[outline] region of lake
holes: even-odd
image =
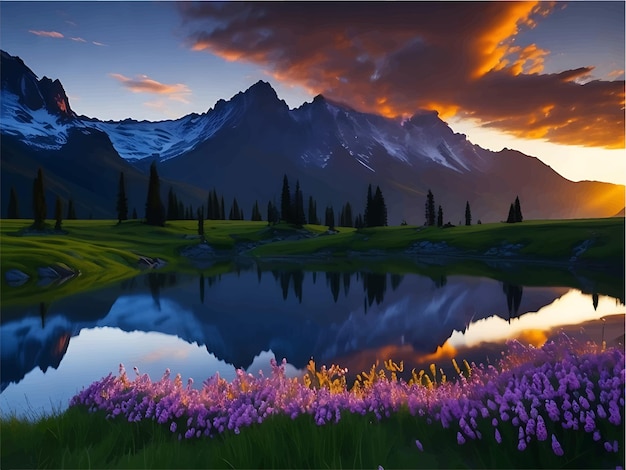
[[[298,376],[312,358],[318,365],[335,363],[350,370],[349,377],[369,368],[378,360],[404,361],[406,370],[425,368],[432,362],[452,376],[451,359],[496,363],[508,339],[515,338],[538,346],[561,329],[581,338],[612,344],[624,341],[623,277],[619,295],[586,294],[572,287],[537,285],[532,279],[520,284],[469,275],[409,274],[380,273],[364,269],[356,272],[305,271],[290,265],[266,271],[254,266],[215,276],[151,272],[102,289],[65,298],[48,305],[34,299],[31,306],[2,308],[0,413],[29,417],[65,409],[70,398],[83,387],[113,371],[116,375],[120,362],[131,372],[133,367],[157,380],[167,368],[182,375],[184,381],[191,376],[197,386],[217,372],[226,379],[234,379],[236,367],[255,374],[260,370],[269,371],[270,358],[287,359],[289,376]]]

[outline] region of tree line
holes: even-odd
[[[172,187],[169,189],[166,208],[161,199],[160,180],[155,161],[150,168],[145,210],[145,222],[150,225],[164,226],[166,220],[188,220],[197,219],[199,223],[199,232],[203,232],[203,220],[244,220],[244,211],[234,196],[227,218],[223,194],[219,195],[215,188],[208,193],[206,205],[199,206],[195,212],[191,205],[186,206],[178,197]],[[305,213],[303,192],[298,179],[296,180],[295,189],[292,193],[286,173],[283,178],[280,205],[273,200],[268,200],[265,218],[270,225],[285,222],[300,228],[307,223],[321,225],[322,221],[318,216],[317,203],[311,194],[308,199],[308,209]],[[366,194],[364,210],[355,215],[349,200],[341,207],[336,218],[333,206],[328,204],[324,211],[324,224],[331,230],[335,230],[335,221],[339,226],[360,228],[384,226],[388,225],[387,209],[382,190],[378,185],[373,192],[371,183]],[[44,230],[47,211],[44,186],[43,172],[40,167],[33,182],[33,230]],[[440,204],[435,211],[435,197],[429,188],[425,203],[425,226],[435,226],[440,227],[453,226],[449,222],[444,224],[443,208]],[[120,172],[116,203],[118,224],[129,219],[129,211],[124,173]],[[11,187],[9,198],[7,215],[9,219],[20,219],[20,214],[17,195],[14,187]],[[522,222],[523,218],[519,198],[511,203],[506,223]],[[63,217],[63,201],[57,194],[55,204],[55,230],[61,230]],[[250,215],[250,220],[260,222],[263,218],[258,201],[254,201]],[[77,218],[73,199],[69,198],[66,219],[71,220]],[[465,203],[465,225],[472,225],[472,214],[469,201]],[[136,209],[133,209],[132,219],[138,218]]]

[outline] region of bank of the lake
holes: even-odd
[[[209,275],[231,271],[237,262],[293,262],[328,267],[349,269],[356,264],[365,262],[384,270],[387,260],[393,259],[394,266],[404,263],[408,272],[416,272],[416,263],[423,262],[442,266],[447,272],[489,275],[502,271],[502,266],[517,262],[520,266],[539,265],[541,270],[570,268],[599,270],[608,276],[623,275],[624,257],[624,218],[603,219],[528,221],[518,224],[497,223],[444,228],[406,226],[360,229],[339,227],[336,232],[329,232],[325,226],[307,225],[299,229],[285,225],[268,226],[266,222],[236,221],[204,221],[206,243],[200,252],[193,247],[201,246],[196,221],[168,221],[164,227],[149,226],[139,221],[81,220],[64,220],[62,232],[33,233],[28,230],[29,222],[25,220],[1,220],[0,237],[3,282],[2,303],[14,304],[29,301],[35,294],[49,301],[135,276],[145,267],[140,260],[144,258],[163,260],[160,270],[201,271]],[[70,267],[78,275],[63,283],[53,282],[43,288],[37,274],[39,268],[58,265]],[[5,279],[8,270],[17,270],[30,277],[21,287],[10,287]]]

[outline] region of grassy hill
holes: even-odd
[[[568,265],[575,255],[578,265],[608,267],[614,272],[623,271],[624,259],[624,219],[619,218],[577,220],[529,221],[518,224],[489,224],[453,227],[445,229],[408,226],[371,228],[367,229],[339,228],[337,233],[329,233],[324,226],[307,225],[299,229],[283,224],[268,227],[266,222],[234,221],[205,221],[205,239],[220,262],[207,269],[217,272],[231,271],[233,257],[242,255],[255,258],[259,261],[297,259],[300,263],[313,260],[332,270],[342,263],[347,270],[362,258],[396,258],[410,264],[423,258],[443,255],[474,262],[505,259]],[[183,249],[200,243],[196,221],[170,221],[163,227],[148,226],[138,221],[127,221],[120,225],[110,220],[83,220],[63,221],[63,232],[32,233],[28,230],[29,220],[2,220],[0,227],[1,265],[3,281],[2,302],[27,301],[35,294],[56,298],[76,292],[97,288],[138,274],[141,270],[139,262],[141,257],[160,258],[166,262],[165,270],[197,271],[192,259],[179,255]],[[44,288],[37,286],[37,268],[62,264],[80,272],[79,276],[63,284]],[[16,269],[29,275],[31,279],[19,288],[8,287],[5,278],[6,271]],[[505,257],[503,251],[512,251]]]

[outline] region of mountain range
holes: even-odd
[[[38,77],[20,58],[1,51],[1,179],[3,200],[7,200],[10,188],[15,187],[23,217],[30,217],[32,181],[39,166],[44,170],[49,216],[52,216],[54,195],[74,200],[79,217],[115,218],[115,200],[120,170],[125,173],[129,203],[142,216],[147,191],[148,167],[156,160],[164,199],[169,188],[173,186],[179,199],[195,207],[206,202],[208,191],[214,188],[224,197],[228,207],[235,196],[248,219],[255,200],[264,208],[269,200],[279,201],[283,174],[287,174],[293,189],[298,179],[306,201],[311,194],[317,202],[319,218],[328,204],[338,210],[348,201],[357,213],[364,209],[368,184],[379,185],[385,197],[391,226],[403,221],[420,225],[424,222],[424,205],[429,188],[434,193],[436,205],[442,205],[445,220],[455,224],[462,220],[467,200],[471,205],[473,221],[493,222],[506,219],[510,203],[519,195],[525,219],[601,217],[613,216],[624,208],[624,186],[597,182],[570,182],[538,159],[507,148],[496,153],[471,143],[465,135],[454,132],[434,111],[419,111],[404,121],[361,112],[321,96],[291,110],[269,83],[260,81],[226,101],[220,100],[204,114],[190,114],[179,119],[154,122],[131,120],[103,121],[74,113],[61,82]],[[2,207],[1,214],[6,217],[7,207]]]

